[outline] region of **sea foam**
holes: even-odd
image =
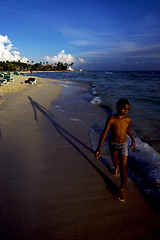
[[[102,103],[100,102],[102,102],[100,97],[98,96],[96,96],[96,98],[95,96],[91,102],[91,104],[98,104],[98,105]]]

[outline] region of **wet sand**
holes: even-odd
[[[159,239],[160,235],[160,217],[156,211],[151,208],[142,194],[131,182],[127,181],[126,200],[123,204],[117,200],[120,183],[119,177],[115,177],[111,174],[106,166],[101,161],[94,158],[89,141],[88,130],[78,122],[70,120],[66,115],[54,105],[51,112],[51,102],[61,94],[62,87],[56,84],[47,83],[47,80],[37,78],[37,85],[27,85],[20,83],[28,77],[15,76],[15,83],[11,83],[0,89],[1,98],[0,109],[0,129],[1,131],[0,146],[0,233],[1,239],[44,240],[61,240],[65,239],[82,240],[132,240],[139,239],[144,240]]]

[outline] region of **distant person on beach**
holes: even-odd
[[[31,77],[33,74],[32,70],[31,69],[30,71]]]
[[[134,137],[129,127],[129,126],[131,122],[131,118],[127,116],[127,112],[128,113],[130,108],[130,104],[128,100],[126,99],[119,99],[116,105],[117,109],[117,110],[116,114],[110,116],[106,122],[106,124],[102,133],[99,141],[98,146],[95,152],[95,155],[97,159],[100,157],[101,148],[103,143],[104,142],[108,132],[110,129],[110,153],[113,161],[115,165],[115,167],[113,171],[114,175],[116,176],[119,169],[120,167],[121,183],[119,198],[117,198],[121,201],[125,201],[125,196],[124,194],[125,190],[125,186],[127,179],[127,165],[128,149],[127,138],[127,134],[129,135],[132,141],[131,146],[129,147],[133,148],[135,152],[136,148]]]

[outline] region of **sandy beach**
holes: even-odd
[[[0,129],[1,136],[0,141],[0,231],[1,239],[18,240],[65,240],[69,239],[78,240],[133,240],[137,239],[144,240],[155,240],[160,238],[160,217],[156,210],[152,208],[142,194],[131,182],[127,181],[126,200],[124,203],[119,202],[117,198],[120,182],[119,177],[114,177],[100,160],[95,159],[91,148],[87,129],[79,122],[73,121],[55,106],[51,105],[52,101],[58,98],[63,91],[63,87],[58,85],[56,81],[51,83],[47,80],[36,77],[37,81],[36,85],[25,84],[21,83],[29,77],[26,76],[14,76],[15,82],[4,86],[0,86]]]

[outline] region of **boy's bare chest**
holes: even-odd
[[[124,132],[128,127],[128,123],[127,119],[115,119],[112,123],[112,128],[115,129],[121,129],[122,130],[123,128]]]

